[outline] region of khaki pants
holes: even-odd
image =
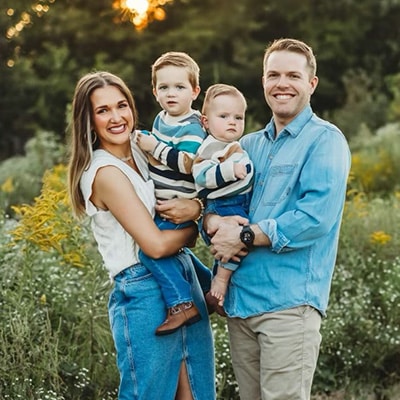
[[[309,400],[314,372],[316,367],[321,339],[320,331],[321,319],[320,313],[311,306],[300,306],[295,308],[244,319],[236,318],[228,318],[228,326],[233,367],[239,386],[240,400]]]

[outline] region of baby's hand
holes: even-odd
[[[158,143],[158,141],[152,134],[147,131],[137,131],[136,134],[136,142],[141,149],[142,150],[151,153],[153,152]]]
[[[236,163],[234,165],[234,173],[236,178],[239,179],[244,179],[247,175],[247,173],[246,166],[242,164]]]

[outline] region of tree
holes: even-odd
[[[257,0],[232,1],[228,0],[175,0],[165,5],[166,19],[149,23],[146,29],[137,32],[129,21],[121,22],[119,10],[113,9],[110,0],[45,0],[39,3],[51,4],[49,10],[40,17],[30,11],[30,22],[19,35],[8,39],[0,37],[0,91],[0,159],[22,151],[24,142],[39,128],[65,135],[65,110],[71,99],[75,84],[81,75],[93,69],[106,69],[121,76],[133,90],[139,110],[141,126],[148,128],[159,108],[152,94],[150,84],[150,66],[161,53],[170,50],[187,51],[197,60],[201,68],[201,84],[203,91],[195,106],[199,108],[205,89],[211,84],[219,81],[233,84],[243,91],[249,103],[248,116],[249,128],[258,128],[265,124],[270,116],[263,97],[261,82],[263,50],[269,41],[282,36],[299,38],[311,44],[316,53],[318,61],[320,84],[312,99],[312,105],[318,114],[330,113],[344,106],[349,94],[345,79],[357,70],[369,77],[373,85],[372,90],[387,97],[392,95],[386,86],[385,76],[398,73],[400,62],[400,29],[397,22],[400,18],[400,0],[365,0],[361,2],[354,0],[321,1],[317,0],[271,0],[261,3]],[[0,29],[4,32],[20,19],[22,11],[27,10],[34,0],[7,0],[6,8],[18,10],[11,17],[4,10],[0,15]],[[13,59],[14,67],[6,63]]]

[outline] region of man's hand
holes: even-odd
[[[215,214],[206,214],[203,221],[203,225],[205,230],[209,236],[214,236],[216,232],[221,224],[226,223],[231,224],[235,226],[240,225],[245,225],[249,223],[248,219],[237,215],[234,216],[222,217]]]
[[[220,217],[216,215],[207,215],[206,225],[208,234],[212,236],[211,243],[212,245],[210,250],[214,257],[224,263],[228,262],[229,260],[240,261],[239,255],[241,257],[245,256],[248,252],[246,248],[240,239],[240,233],[243,225],[248,223],[247,219],[239,216],[225,217]]]

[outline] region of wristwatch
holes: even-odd
[[[250,248],[254,245],[253,244],[255,238],[255,235],[253,231],[250,226],[251,225],[244,225],[241,232],[240,233],[240,240],[249,248]]]

